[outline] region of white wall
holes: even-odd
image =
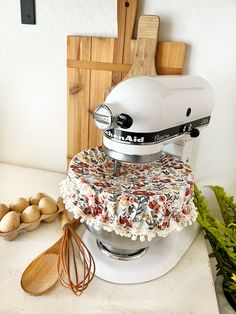
[[[21,164],[60,171],[66,171],[66,69],[65,65],[66,53],[66,34],[76,34],[107,36],[114,36],[116,32],[116,0],[110,0],[36,0],[37,10],[37,22],[35,26],[21,25],[20,18],[19,0],[0,0],[0,157],[1,161]],[[215,92],[215,107],[210,126],[203,131],[195,152],[195,178],[200,185],[207,184],[217,184],[225,186],[228,192],[236,193],[236,47],[236,0],[197,0],[140,0],[139,9],[140,14],[158,14],[161,18],[161,24],[159,38],[163,40],[185,41],[188,45],[185,73],[203,76],[211,83]]]
[[[22,25],[20,17],[20,0],[0,0],[0,161],[59,171],[66,171],[66,35],[71,34],[76,34],[106,36],[116,36],[116,1],[106,0],[93,1],[83,0],[36,0],[36,11],[37,25]]]

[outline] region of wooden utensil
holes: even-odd
[[[45,293],[55,285],[58,280],[58,270],[57,268],[58,256],[62,240],[62,236],[56,243],[33,260],[28,266],[23,273],[21,279],[21,287],[27,292],[34,296],[41,295]],[[61,223],[63,229],[66,224],[71,223],[65,211],[64,210],[61,215]],[[59,198],[59,207],[61,211],[61,201]],[[76,222],[76,225],[72,226],[75,228],[78,226],[79,222]]]
[[[147,16],[140,16],[138,24],[138,29],[136,49],[133,64],[127,75],[124,79],[126,79],[137,76],[157,76],[155,61],[158,35],[160,19],[158,16],[153,16],[149,15]],[[116,85],[112,85],[105,93],[106,97],[115,86]]]
[[[141,16],[139,20],[138,26],[138,30],[136,51],[133,64],[129,72],[126,77],[127,78],[138,76],[157,76],[155,61],[158,35],[160,18],[157,16],[152,16]]]
[[[63,286],[71,289],[76,295],[80,295],[88,286],[95,274],[95,263],[91,254],[86,246],[74,230],[78,227],[79,221],[72,222],[69,218],[65,209],[62,198],[59,198],[57,204],[62,211],[61,220],[61,225],[64,232],[62,237],[51,247],[38,256],[26,269],[22,275],[21,281],[21,285],[24,290],[32,295],[41,295],[45,293],[55,285],[58,279]],[[78,276],[77,259],[76,253],[80,254],[83,266],[83,278],[81,281]],[[72,275],[71,270],[71,260],[75,266],[73,267],[75,276]],[[78,251],[75,250],[75,244],[78,248]],[[69,258],[72,254],[73,259]]]
[[[21,279],[21,286],[23,290],[30,294],[35,296],[44,294],[55,285],[58,280],[57,266],[58,254],[61,242],[61,237],[59,241],[58,241],[52,246],[37,257],[30,263],[23,273]]]
[[[59,280],[63,286],[71,289],[76,295],[81,295],[88,286],[94,277],[95,273],[95,263],[93,258],[90,252],[87,247],[84,243],[76,233],[72,225],[67,216],[62,223],[64,232],[61,242],[58,257],[57,267]],[[82,276],[79,276],[79,273],[77,265],[77,260],[76,255],[79,254],[82,262]],[[58,202],[59,208],[65,208],[61,197]],[[67,215],[65,209],[63,213]],[[71,262],[72,261],[73,265],[71,268]]]

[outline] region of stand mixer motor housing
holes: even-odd
[[[199,136],[199,129],[208,125],[213,106],[213,91],[209,83],[201,77],[195,76],[159,76],[155,77],[136,77],[121,82],[113,89],[107,97],[104,104],[97,107],[94,113],[94,120],[97,127],[103,130],[103,143],[106,154],[115,160],[120,161],[134,163],[144,163],[154,161],[159,157],[164,145],[171,143],[179,143],[186,144],[191,138]]]

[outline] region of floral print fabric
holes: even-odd
[[[144,241],[146,236],[150,240],[156,236],[166,236],[174,229],[179,230],[196,220],[197,213],[193,201],[194,184],[192,172],[189,166],[180,160],[168,154],[163,153],[160,159],[154,162],[146,164],[134,164],[122,163],[120,176],[116,178],[113,174],[114,166],[114,161],[104,153],[102,147],[97,147],[83,151],[74,157],[70,164],[67,178],[61,182],[61,192],[67,209],[73,213],[75,219],[81,217],[82,220],[98,229],[102,228],[108,231],[114,231],[120,235],[130,237],[135,240],[139,237],[141,241]]]

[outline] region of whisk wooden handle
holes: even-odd
[[[61,215],[61,224],[62,230],[66,224],[71,224],[72,222],[69,217],[66,210],[64,210]]]
[[[59,207],[59,208],[63,210],[61,216],[61,224],[62,230],[66,224],[72,224],[72,222],[68,215],[66,210],[65,207],[64,202],[63,204],[63,200],[60,196],[60,199],[59,197],[57,203]]]
[[[71,219],[69,217],[65,208],[65,206],[63,202],[63,200],[60,196],[60,199],[59,197],[57,203],[59,207],[62,211],[61,218],[61,224],[62,230],[66,224],[70,224],[75,231],[76,229],[80,224],[80,220],[79,219],[71,221]]]

